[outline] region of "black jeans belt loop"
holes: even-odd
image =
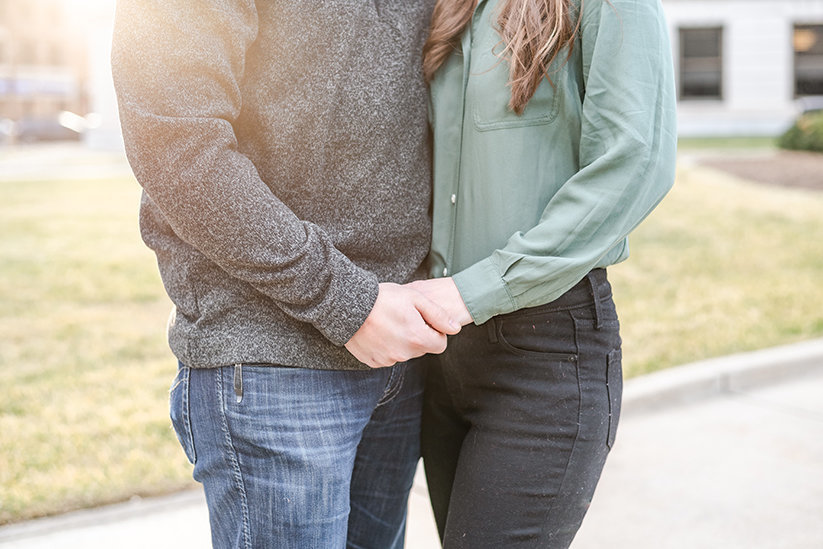
[[[586,276],[588,282],[594,305],[595,319],[595,329],[599,330],[601,328],[602,310],[600,297],[598,294],[598,285],[594,271],[590,271]]]
[[[493,344],[498,342],[498,337],[497,332],[498,328],[498,324],[495,317],[492,317],[486,324],[488,335],[488,341]]]

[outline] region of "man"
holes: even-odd
[[[119,0],[113,48],[113,67],[127,152],[135,174],[144,189],[140,220],[143,239],[156,253],[163,282],[175,306],[169,328],[169,342],[181,365],[171,393],[172,422],[206,492],[215,547],[331,548],[343,546],[382,549],[402,546],[406,501],[418,456],[420,372],[403,364],[372,370],[445,348],[445,335],[460,329],[436,304],[401,284],[422,276],[420,265],[428,250],[430,183],[425,91],[419,60],[433,2],[386,1]]]

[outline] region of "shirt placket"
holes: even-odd
[[[466,96],[471,66],[473,36],[473,28],[478,11],[485,0],[479,0],[470,23],[466,28],[461,40],[461,44],[463,59],[462,81],[460,91],[461,95],[460,102],[461,109],[460,118],[460,139],[458,145],[458,159],[456,171],[449,198],[451,223],[448,250],[441,276],[446,277],[453,273],[452,267],[457,233],[457,205],[462,178],[463,150],[464,139],[466,128]]]

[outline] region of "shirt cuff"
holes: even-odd
[[[514,311],[518,308],[514,298],[510,295],[506,283],[499,273],[491,258],[486,258],[452,276],[453,280],[475,324],[482,324],[494,316]]]

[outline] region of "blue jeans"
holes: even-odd
[[[618,320],[605,272],[597,269],[553,303],[495,317],[481,326],[469,325],[450,339],[445,353],[421,359],[428,364],[423,413],[422,450],[432,505],[444,548],[489,549],[568,548],[585,515],[617,428],[622,390],[621,354]]]
[[[336,549],[398,549],[403,547],[407,501],[419,455],[419,436],[422,395],[422,378],[420,366],[406,365],[367,371],[332,371],[256,365],[232,366],[214,369],[194,369],[181,365],[171,391],[171,415],[174,428],[189,460],[194,464],[194,478],[204,485],[209,511],[214,548]]]

